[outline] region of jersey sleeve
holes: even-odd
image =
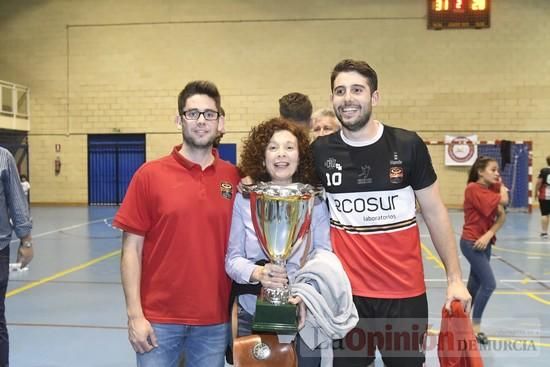
[[[432,185],[437,180],[437,176],[433,167],[430,155],[426,145],[419,136],[415,132],[413,142],[413,152],[412,156],[413,162],[413,167],[411,177],[411,187],[415,190],[419,190]]]
[[[147,182],[146,173],[142,166],[134,175],[129,185],[128,189],[121,205],[113,221],[113,226],[123,230],[123,231],[143,236],[150,230],[152,221],[149,208],[152,204],[152,199],[149,193]]]

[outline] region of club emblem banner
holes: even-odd
[[[455,136],[445,135],[445,165],[452,166],[471,166],[477,158],[477,146],[478,144],[477,135],[463,136]]]

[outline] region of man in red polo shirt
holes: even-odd
[[[113,224],[124,231],[121,265],[122,281],[127,307],[129,339],[136,353],[138,367],[175,367],[184,355],[187,367],[203,366],[223,367],[229,329],[227,308],[230,289],[230,282],[224,270],[224,264],[236,187],[239,177],[237,169],[229,163],[221,160],[212,145],[218,133],[223,131],[224,120],[220,113],[221,97],[215,85],[207,81],[196,81],[188,83],[178,97],[179,122],[183,132],[183,143],[175,147],[170,155],[144,164],[135,174]]]

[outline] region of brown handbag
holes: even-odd
[[[233,361],[235,367],[297,367],[297,360],[294,347],[294,343],[280,343],[276,334],[254,334],[248,336],[238,337],[233,342]]]

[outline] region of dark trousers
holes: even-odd
[[[9,275],[9,261],[10,251],[9,245],[0,251],[0,366],[5,367],[9,366],[9,342],[5,314],[5,299]]]
[[[385,366],[392,367],[422,367],[425,361],[424,350],[424,337],[427,329],[428,319],[428,307],[426,293],[415,297],[396,299],[381,299],[357,296],[353,296],[354,303],[357,309],[360,320],[357,326],[347,334],[344,339],[335,340],[333,344],[334,356],[333,367],[363,367],[368,366],[375,361],[375,352],[378,348]]]

